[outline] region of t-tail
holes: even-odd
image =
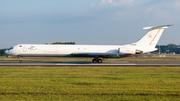
[[[169,27],[170,26],[174,26],[172,25],[164,25],[162,26],[156,26],[146,27],[142,28],[145,30],[149,30],[149,32],[138,41],[134,44],[138,45],[136,46],[147,47],[155,48],[164,30],[164,29]]]

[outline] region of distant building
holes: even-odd
[[[180,48],[180,44],[179,46],[178,44],[176,48]]]
[[[176,54],[180,54],[180,47],[178,48],[179,47],[175,48],[170,48],[167,50],[169,53],[173,53],[174,52]]]

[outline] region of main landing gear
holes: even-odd
[[[23,60],[22,62],[21,57],[17,57],[19,58],[19,63],[23,63]]]
[[[99,57],[95,57],[92,61],[92,63],[102,63],[102,59],[99,59]]]

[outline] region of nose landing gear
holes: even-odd
[[[19,58],[19,63],[23,63],[23,60],[22,62],[21,57],[17,57]]]

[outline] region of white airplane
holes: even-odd
[[[149,30],[147,34],[138,41],[134,43],[125,45],[56,45],[36,44],[19,44],[12,47],[5,51],[5,53],[9,55],[16,56],[19,58],[19,62],[22,63],[21,57],[93,57],[95,58],[91,61],[94,63],[102,63],[102,59],[98,59],[101,58],[119,58],[123,57],[132,56],[140,54],[152,52],[158,50],[155,47],[159,40],[165,28],[169,28],[167,27],[172,26],[174,25],[165,25],[161,26],[154,26],[142,28],[145,30]]]

